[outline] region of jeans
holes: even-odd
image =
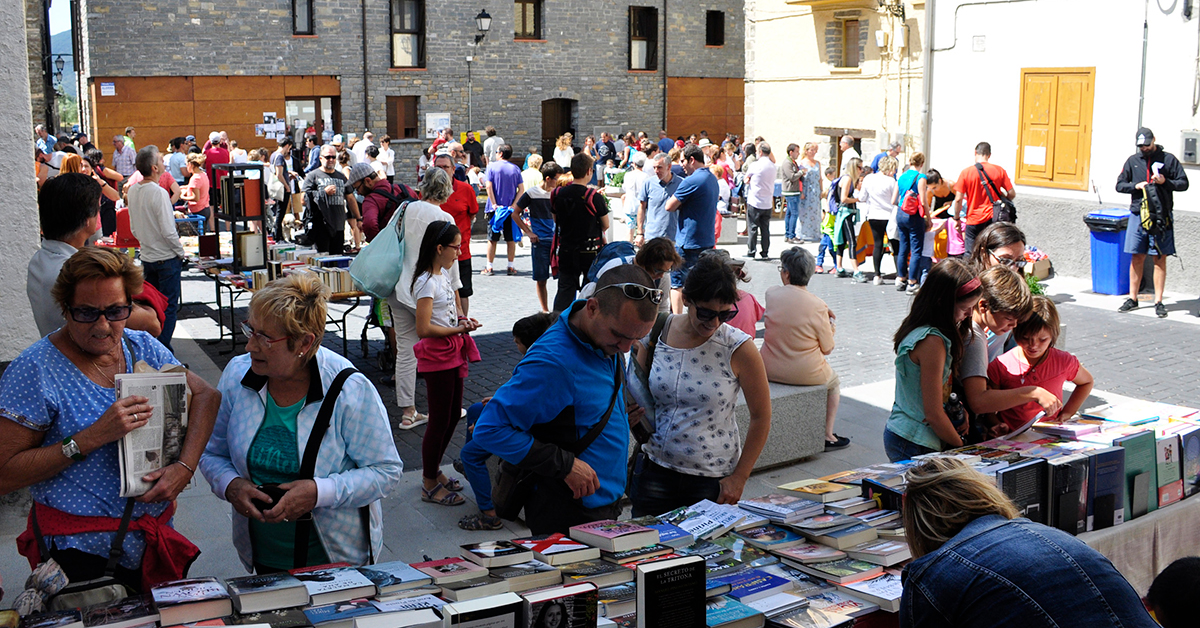
[[[796,239],[796,228],[799,215],[800,196],[797,194],[785,194],[783,197],[786,206],[784,218],[785,237],[789,239]]]
[[[822,234],[816,258],[816,267],[820,268],[823,267],[824,255],[828,252],[833,259],[836,269],[839,263],[830,234]]]
[[[480,511],[492,510],[495,506],[492,500],[491,479],[488,470],[487,461],[492,455],[472,439],[474,425],[482,411],[483,403],[476,403],[468,408],[466,417],[467,427],[466,442],[461,450],[460,459],[462,463],[464,475],[470,484]]]
[[[761,209],[748,204],[746,211],[748,226],[748,255],[752,257],[755,255],[761,229],[761,254],[763,258],[767,258],[770,244],[770,230],[769,226],[772,212],[771,208]]]
[[[883,437],[885,452],[890,462],[897,462],[903,460],[910,460],[915,456],[934,452],[935,450],[912,442],[891,432],[885,428]]]
[[[181,279],[182,261],[179,257],[159,262],[149,262],[143,261],[143,269],[144,279],[161,292],[168,300],[162,331],[158,339],[167,349],[172,351],[171,342],[176,324],[178,310],[181,294]]]
[[[720,494],[720,478],[689,475],[663,467],[651,461],[648,456],[640,452],[635,454],[637,458],[631,483],[628,490],[633,517],[650,516],[657,516],[682,506],[688,506],[704,499],[716,501]]]
[[[687,276],[690,271],[696,264],[702,252],[708,249],[684,249],[677,247],[676,250],[683,262],[682,264],[676,266],[671,272],[671,288],[676,289],[682,289]]]
[[[982,223],[976,225],[964,224],[963,234],[964,238],[964,255],[970,259],[977,235],[994,222],[990,219]]]
[[[559,247],[559,268],[558,285],[553,305],[554,310],[561,312],[567,310],[574,301],[580,288],[584,285],[585,276],[596,256],[596,252],[592,251],[586,252]]]
[[[919,285],[923,285],[932,267],[933,262],[931,257],[922,255],[920,261],[918,273],[919,273]]]
[[[925,226],[924,218],[918,215],[910,215],[902,210],[897,212],[897,225],[899,233],[899,251],[896,264],[899,278],[904,279],[911,278],[914,282],[919,279],[918,271],[923,249]]]

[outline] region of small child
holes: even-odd
[[[455,463],[454,467],[468,479],[481,512],[463,517],[458,524],[461,529],[472,531],[499,530],[503,525],[495,510],[491,495],[491,481],[487,465],[487,461],[492,455],[472,440],[474,427],[482,412],[484,406],[492,397],[488,397],[469,407],[466,414],[467,426],[466,442],[460,453],[460,460]],[[522,318],[515,323],[512,329],[513,339],[521,356],[525,355],[529,348],[556,320],[553,314],[542,312]]]
[[[829,201],[826,207],[822,207],[821,230],[822,236],[817,253],[815,273],[826,273],[823,265],[825,252],[829,252],[834,262],[834,273],[840,273],[840,257],[836,254],[832,240],[835,224],[836,205]],[[826,178],[831,184],[822,191],[822,199],[833,199],[832,192],[838,182],[835,177],[836,169],[832,166],[826,168],[824,172]]]
[[[1093,377],[1072,354],[1053,347],[1059,333],[1059,317],[1054,304],[1048,297],[1033,295],[1032,314],[1012,331],[1016,347],[993,360],[988,368],[988,380],[999,389],[1006,390],[1035,385],[1061,398],[1065,381],[1073,381],[1075,388],[1056,417],[1046,416],[1046,420],[1071,417],[1077,412],[1093,388]],[[996,421],[988,427],[990,436],[997,437],[1020,428],[1034,418],[1043,408],[1035,401],[1028,402],[996,413]]]
[[[938,234],[946,230],[947,219],[934,217],[930,219],[929,226],[924,235],[924,241],[920,260],[917,273],[917,286],[922,285],[927,277],[929,270],[936,263],[941,260],[935,256],[935,249]]]

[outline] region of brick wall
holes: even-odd
[[[655,132],[663,123],[663,23],[670,34],[668,68],[672,76],[740,77],[743,54],[743,17],[739,3],[729,0],[704,0],[713,6],[696,8],[678,2],[667,5],[673,12],[663,21],[663,0],[544,0],[541,41],[513,41],[514,13],[511,1],[487,0],[477,3],[442,3],[429,0],[426,6],[426,68],[398,70],[390,68],[389,2],[382,0],[365,0],[367,23],[367,105],[364,113],[361,13],[361,0],[314,1],[315,37],[293,37],[290,0],[191,0],[165,5],[136,0],[80,0],[87,20],[88,76],[211,75],[333,75],[341,78],[342,131],[361,133],[366,125],[378,134],[386,128],[386,97],[412,94],[420,97],[419,117],[428,112],[449,112],[454,130],[467,130],[468,100],[467,57],[471,55],[471,128],[493,125],[519,151],[541,142],[541,102],[555,97],[578,100],[573,116],[579,135],[603,125]],[[660,39],[658,72],[628,72],[628,8],[631,4],[659,8]],[[726,46],[705,48],[705,7],[727,11]],[[414,172],[419,143],[398,142],[398,170]],[[472,44],[477,31],[474,17],[482,7],[494,17],[489,35],[477,49]],[[147,64],[147,51],[159,53]]]

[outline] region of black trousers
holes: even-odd
[[[770,245],[770,222],[772,214],[772,209],[761,209],[747,204],[746,214],[748,225],[748,255],[753,256],[756,252],[761,229],[761,255],[767,258]]]
[[[874,242],[873,251],[873,263],[875,272],[878,276],[880,273],[881,263],[885,253],[884,247],[888,243],[888,239],[886,235],[886,227],[888,220],[873,219],[869,219],[868,223],[872,232]],[[892,251],[898,251],[898,240],[891,240]],[[900,259],[895,261],[897,268],[904,262]],[[897,256],[893,253],[894,260]]]
[[[585,508],[580,500],[574,499],[571,489],[563,481],[546,479],[538,482],[529,501],[524,508],[526,524],[534,535],[558,533],[568,534],[570,527],[598,520],[615,519],[621,514],[621,507],[619,501],[596,508]]]
[[[102,577],[108,561],[108,556],[103,557],[75,549],[66,549],[50,548],[50,555],[61,567],[71,583],[75,584]],[[126,568],[118,565],[115,570],[113,577],[132,591],[140,594],[142,587],[142,575],[140,571]]]
[[[312,216],[312,232],[311,236],[312,242],[318,251],[335,255],[343,254],[345,242],[345,233],[344,228],[335,232],[328,226],[321,211],[314,208]]]
[[[559,267],[558,286],[553,305],[554,310],[560,312],[565,311],[575,299],[578,292],[584,284],[584,280],[587,272],[594,260],[596,255],[594,251],[585,252],[559,246]]]

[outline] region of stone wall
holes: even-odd
[[[45,20],[45,0],[24,0],[24,39],[20,40],[25,44],[27,61],[28,87],[31,102],[30,107],[35,124],[50,124],[45,118],[45,89],[43,77],[43,44],[42,37]]]
[[[668,4],[668,75],[672,77],[734,78],[744,77],[746,41],[746,22],[742,3],[729,0],[702,0],[698,2],[681,3],[677,2]],[[707,13],[711,10],[725,12],[724,45],[719,47],[706,47],[707,25]]]
[[[1082,218],[1096,209],[1118,207],[1114,204],[1101,205],[1095,202],[1083,202],[1023,194],[1019,192],[1015,201],[1018,207],[1018,224],[1025,233],[1029,244],[1048,252],[1055,272],[1064,276],[1091,279],[1090,232]],[[1167,291],[1200,295],[1200,237],[1200,215],[1193,212],[1175,212],[1175,239],[1178,257],[1168,257]],[[1114,300],[1114,308],[1120,304]]]
[[[38,222],[36,200],[36,188],[29,164],[25,159],[0,159],[0,196],[5,202],[0,204],[0,249],[5,253],[0,258],[0,322],[0,362],[10,361],[38,337],[25,289],[27,262],[38,247]],[[20,63],[10,63],[0,69],[0,143],[11,156],[33,155],[33,128],[30,81],[27,65]],[[0,3],[0,54],[3,58],[20,59],[26,54],[26,23],[23,3]]]

